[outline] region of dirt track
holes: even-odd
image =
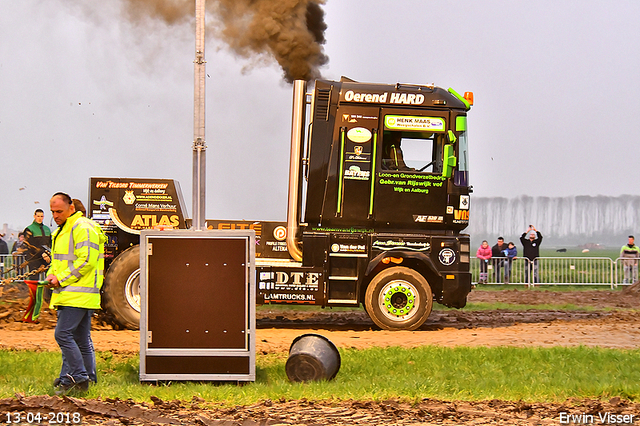
[[[506,310],[470,312],[464,311],[436,311],[420,330],[412,332],[388,332],[373,329],[373,325],[363,312],[351,312],[324,310],[305,312],[260,311],[258,320],[257,353],[286,352],[295,336],[309,332],[324,334],[339,348],[399,345],[408,347],[432,344],[446,346],[466,345],[471,346],[569,346],[582,345],[632,349],[640,346],[640,293],[619,291],[559,292],[513,291],[474,291],[469,298],[470,302],[503,302],[526,305],[552,304],[556,305],[571,304],[585,309],[566,311],[558,310],[526,311]],[[300,424],[420,424],[424,425],[439,424],[559,424],[563,412],[575,415],[591,413],[598,425],[598,413],[635,415],[634,420],[640,419],[640,404],[634,404],[615,398],[608,402],[588,400],[568,401],[563,404],[528,404],[505,401],[485,401],[473,402],[425,400],[413,407],[396,401],[376,402],[347,401],[335,404],[304,401],[268,401],[249,407],[237,407],[233,409],[199,409],[201,401],[177,402],[156,401],[152,404],[137,404],[132,401],[97,401],[43,396],[23,398],[19,397],[0,401],[0,412],[31,410],[80,411],[85,424],[193,424],[215,425]],[[8,290],[4,300],[12,303],[0,313],[0,348],[58,350],[53,338],[54,316],[45,311],[40,325],[14,322],[26,300],[13,297]],[[110,330],[107,326],[97,324],[92,334],[97,350],[115,350],[123,352],[138,351],[138,332]]]
[[[376,329],[364,311],[333,311],[329,309],[308,311],[261,310],[258,314],[257,353],[287,352],[294,337],[309,332],[322,333],[339,347],[361,348],[392,345],[410,347],[430,344],[446,346],[466,345],[471,346],[571,346],[580,345],[630,349],[640,347],[640,312],[633,309],[640,307],[640,294],[633,292],[609,291],[557,292],[520,290],[505,291],[473,291],[469,298],[469,302],[506,302],[517,305],[572,304],[585,310],[556,310],[434,311],[421,330],[410,332],[389,332]],[[45,309],[38,324],[24,324],[16,321],[27,303],[23,293],[10,288],[3,299],[10,304],[0,314],[0,348],[58,350],[52,335],[56,316]],[[137,351],[139,347],[139,333],[132,331],[114,331],[108,326],[94,322],[93,340],[97,350]]]

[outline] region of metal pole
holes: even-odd
[[[202,230],[206,229],[205,219],[206,179],[206,157],[205,128],[205,78],[206,74],[205,63],[205,0],[196,0],[196,48],[194,64],[194,130],[193,153],[193,187],[192,191],[193,201],[193,211],[192,228],[196,230]]]

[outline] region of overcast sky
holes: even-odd
[[[460,92],[474,91],[475,104],[469,113],[470,162],[474,196],[543,196],[640,194],[638,179],[640,148],[635,127],[640,115],[640,54],[640,1],[557,1],[467,0],[447,1],[327,0],[325,6],[327,66],[321,70],[324,78],[339,79],[341,74],[360,81],[391,83],[431,83]],[[34,208],[44,208],[49,223],[48,199],[55,191],[65,191],[86,202],[90,176],[175,178],[180,181],[189,213],[191,206],[192,170],[194,25],[167,26],[159,21],[136,26],[121,17],[119,0],[91,1],[95,8],[78,9],[76,0],[0,0],[0,155],[2,175],[0,187],[0,223],[18,229],[30,224]],[[207,218],[284,220],[286,215],[288,158],[292,93],[278,66],[261,58],[251,60],[235,56],[218,40],[208,38],[206,50],[207,70]]]

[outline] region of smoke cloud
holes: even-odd
[[[327,27],[324,21],[324,12],[321,6],[326,0],[210,0],[206,2],[208,17],[207,36],[219,37],[238,55],[245,58],[252,58],[268,56],[276,60],[282,69],[284,78],[290,82],[296,79],[310,80],[320,77],[320,67],[328,63],[328,57],[324,54],[323,47],[325,40],[324,33]],[[140,21],[148,19],[159,19],[170,25],[174,25],[193,21],[195,6],[194,0],[125,0],[126,12],[129,18],[134,21]],[[210,18],[214,18],[213,26],[209,23]]]

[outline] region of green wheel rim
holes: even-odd
[[[402,280],[393,280],[386,284],[381,290],[379,294],[379,306],[384,316],[393,321],[405,321],[417,314],[417,309],[420,305],[420,298],[416,287],[409,282]]]

